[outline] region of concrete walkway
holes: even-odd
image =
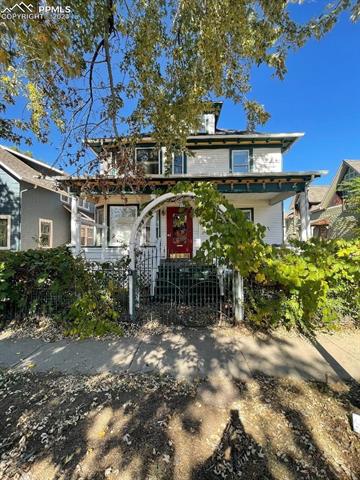
[[[209,376],[221,374],[233,378],[245,380],[258,373],[277,376],[291,376],[305,379],[330,380],[335,381],[340,379],[347,380],[354,379],[360,382],[360,332],[325,335],[319,335],[314,342],[293,334],[289,335],[243,336],[231,331],[216,333],[183,329],[178,332],[148,337],[143,339],[129,338],[114,340],[86,340],[82,341],[66,340],[49,343],[33,339],[14,340],[0,337],[0,367],[12,368],[17,370],[32,369],[39,372],[56,371],[69,374],[74,373],[93,374],[103,372],[119,373],[128,372],[157,372],[170,374],[178,378],[192,379],[198,376]]]

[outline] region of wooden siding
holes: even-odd
[[[281,244],[283,241],[283,228],[282,203],[280,202],[272,206],[268,204],[267,200],[256,199],[248,200],[244,196],[232,195],[226,195],[226,198],[238,208],[254,208],[254,222],[259,223],[266,227],[265,241],[270,244]]]
[[[280,149],[276,149],[274,148],[270,149],[260,148],[254,148],[253,153],[253,171],[258,173],[263,172],[282,172],[282,154]]]
[[[53,221],[53,239],[52,246],[55,247],[69,243],[70,239],[70,212],[64,208],[58,193],[49,191],[42,188],[38,188],[34,189],[33,186],[21,181],[21,187],[23,191],[22,199],[21,212],[22,219],[21,226],[21,249],[24,250],[31,248],[38,248],[39,244],[38,240],[39,236],[39,218]]]
[[[194,156],[187,156],[187,174],[225,174],[230,172],[230,161],[231,149],[227,148],[216,148],[212,149],[205,149],[193,150]],[[282,154],[280,148],[257,148],[253,148],[252,165],[252,171],[259,173],[264,172],[282,172]]]
[[[193,150],[192,152],[194,156],[187,155],[187,173],[190,174],[220,174],[229,173],[229,149],[227,148],[222,149],[216,148],[218,149],[207,149]]]

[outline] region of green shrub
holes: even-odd
[[[251,322],[268,327],[284,325],[289,328],[296,327],[308,332],[320,327],[334,327],[339,319],[345,315],[349,315],[359,323],[360,299],[360,240],[313,240],[309,242],[295,242],[292,248],[276,248],[264,243],[265,227],[247,220],[242,212],[228,201],[211,183],[203,182],[196,183],[180,182],[171,190],[176,194],[192,192],[195,196],[192,201],[194,212],[207,232],[208,238],[198,250],[197,257],[204,261],[219,261],[241,274],[247,285],[245,306],[247,319]]]
[[[116,276],[109,281],[107,273],[109,265],[101,264],[95,266],[86,263],[83,258],[73,256],[68,248],[63,247],[46,250],[30,250],[18,252],[2,252],[0,256],[0,313],[4,323],[7,312],[20,312],[25,317],[31,317],[43,313],[56,317],[59,321],[65,324],[67,333],[85,337],[91,335],[102,335],[108,333],[123,333],[116,322],[119,316],[119,305],[115,305],[116,297]],[[124,271],[124,261],[111,269],[121,275]]]
[[[245,307],[248,320],[262,326],[275,326],[281,324],[289,328],[296,326],[304,331],[312,331],[316,328],[321,327],[333,328],[343,316],[350,316],[359,323],[360,305],[360,241],[332,240],[318,240],[314,239],[308,242],[293,242],[294,249],[284,248],[273,248],[271,254],[267,256],[257,274],[252,277],[251,287],[247,291],[248,301]]]
[[[114,311],[112,301],[110,296],[105,294],[95,294],[85,293],[71,305],[68,316],[70,323],[70,327],[65,331],[69,335],[73,335],[85,338],[95,336],[101,336],[109,333],[113,333],[119,335],[123,335],[123,329],[115,323],[118,318],[118,313]]]

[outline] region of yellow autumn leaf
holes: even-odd
[[[256,281],[259,283],[263,283],[265,280],[265,275],[262,273],[257,273],[255,277]]]

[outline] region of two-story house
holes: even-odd
[[[157,147],[151,135],[143,136],[135,148],[135,160],[143,165],[146,173],[146,185],[139,191],[117,191],[119,183],[116,173],[107,161],[99,175],[78,177],[58,178],[59,182],[76,195],[86,186],[88,198],[96,203],[97,243],[95,247],[80,248],[76,198],[73,199],[72,243],[76,252],[82,250],[90,260],[116,260],[128,249],[130,242],[140,245],[156,247],[158,254],[164,259],[192,259],[206,237],[206,233],[189,207],[185,214],[181,209],[183,203],[181,198],[169,198],[168,194],[159,195],[159,191],[168,189],[180,181],[210,181],[238,208],[243,210],[250,220],[266,227],[265,239],[269,244],[282,245],[284,237],[283,200],[299,193],[301,208],[301,237],[305,240],[310,236],[309,215],[306,198],[308,184],[322,173],[317,171],[283,172],[283,156],[304,133],[263,133],[235,130],[225,130],[217,127],[222,104],[216,104],[214,112],[204,115],[203,130],[187,138],[187,152],[172,157],[170,172],[167,171],[166,150]],[[117,147],[113,139],[95,139],[86,141],[95,153],[107,150],[109,159]],[[107,186],[104,191],[104,178]]]

